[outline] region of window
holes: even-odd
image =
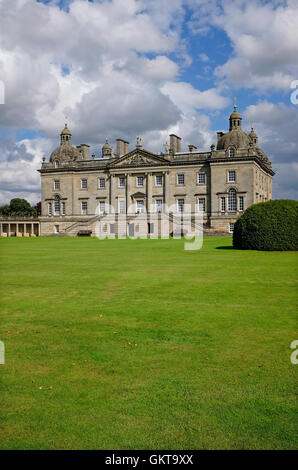
[[[205,198],[199,198],[198,201],[198,210],[201,212],[205,212],[206,210],[206,202]]]
[[[157,175],[155,178],[155,185],[158,186],[162,186],[162,177],[161,175]]]
[[[104,189],[105,187],[105,178],[100,178],[98,179],[99,183],[99,187],[100,189]]]
[[[225,212],[226,210],[226,199],[225,197],[221,197],[221,212]]]
[[[159,213],[162,212],[162,199],[157,199],[155,202],[156,213],[157,212]]]
[[[177,202],[177,206],[178,212],[182,213],[183,211],[184,213],[184,199],[178,199]]]
[[[59,233],[60,230],[59,225],[55,225],[55,233]]]
[[[137,213],[141,213],[144,212],[144,201],[142,200],[137,200],[136,202],[137,204],[136,209]]]
[[[81,189],[87,189],[87,179],[81,179]]]
[[[234,229],[234,223],[229,223],[229,232],[232,233],[233,233]]]
[[[241,196],[239,198],[239,211],[244,211],[244,198],[245,197]]]
[[[61,204],[61,208],[62,216],[65,216],[66,212],[66,206],[65,202],[62,202]]]
[[[48,203],[48,215],[51,216],[52,216],[52,203]]]
[[[119,213],[121,214],[125,214],[126,212],[126,201],[124,200],[119,200]]]
[[[228,210],[231,211],[237,211],[237,206],[236,189],[234,188],[230,188],[228,192]]]
[[[228,182],[236,182],[236,172],[235,170],[232,170],[228,171]]]
[[[105,201],[99,201],[99,213],[104,213],[105,211]]]
[[[59,196],[55,196],[54,207],[54,214],[56,215],[60,215],[60,200]]]
[[[143,176],[138,176],[137,179],[137,185],[138,187],[142,187],[143,186],[144,178]]]
[[[55,168],[59,168],[59,161],[56,160],[54,164]]]
[[[60,190],[60,181],[59,180],[55,180],[54,183],[54,190]]]
[[[206,181],[206,174],[204,173],[198,173],[198,184],[200,184],[205,185]]]
[[[232,148],[230,149],[229,150],[229,157],[234,157],[235,155],[235,150],[236,149]]]
[[[81,205],[82,215],[87,215],[87,203],[86,201],[82,201]]]
[[[119,187],[124,187],[125,185],[125,178],[123,177],[119,177]]]
[[[184,185],[184,174],[178,174],[177,177],[177,181],[178,185]]]

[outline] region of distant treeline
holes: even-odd
[[[27,200],[18,198],[15,198],[10,201],[10,204],[7,204],[0,207],[0,215],[7,216],[31,216],[35,217],[41,214],[41,202],[37,203],[35,206],[31,206]]]

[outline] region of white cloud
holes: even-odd
[[[256,105],[252,105],[247,107],[244,114],[248,121],[252,122],[259,137],[259,145],[267,154],[272,163],[273,169],[276,173],[273,186],[273,196],[276,198],[293,198],[298,199],[298,191],[297,187],[298,167],[297,159],[298,155],[298,135],[297,131],[298,113],[298,106],[287,106],[283,103],[274,104],[265,100]]]
[[[194,9],[190,26],[193,32],[204,33],[212,26],[218,27],[225,31],[231,42],[233,49],[233,54],[224,65],[217,66],[215,73],[219,79],[225,79],[230,83],[241,87],[256,88],[261,91],[268,90],[289,90],[290,82],[298,76],[298,2],[293,0],[282,2],[273,0],[269,2],[258,0],[207,0],[188,0]]]

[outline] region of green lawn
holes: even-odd
[[[183,251],[183,240],[101,240],[86,238],[0,239],[1,271],[1,338],[6,348],[6,365],[0,365],[1,379],[1,405],[0,448],[5,449],[289,449],[297,447],[296,381],[297,367],[290,362],[290,343],[297,338],[297,252],[272,252],[236,251],[231,248],[231,238],[204,238],[203,250]]]

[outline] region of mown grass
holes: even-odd
[[[1,366],[1,408],[0,445],[2,449],[291,449],[297,447],[296,381],[297,367],[290,363],[290,344],[297,336],[296,306],[297,296],[297,252],[261,252],[232,250],[230,238],[205,238],[203,249],[198,251],[183,251],[183,240],[113,240],[49,238],[23,239],[0,239],[1,269],[1,338],[6,348],[6,364]]]

